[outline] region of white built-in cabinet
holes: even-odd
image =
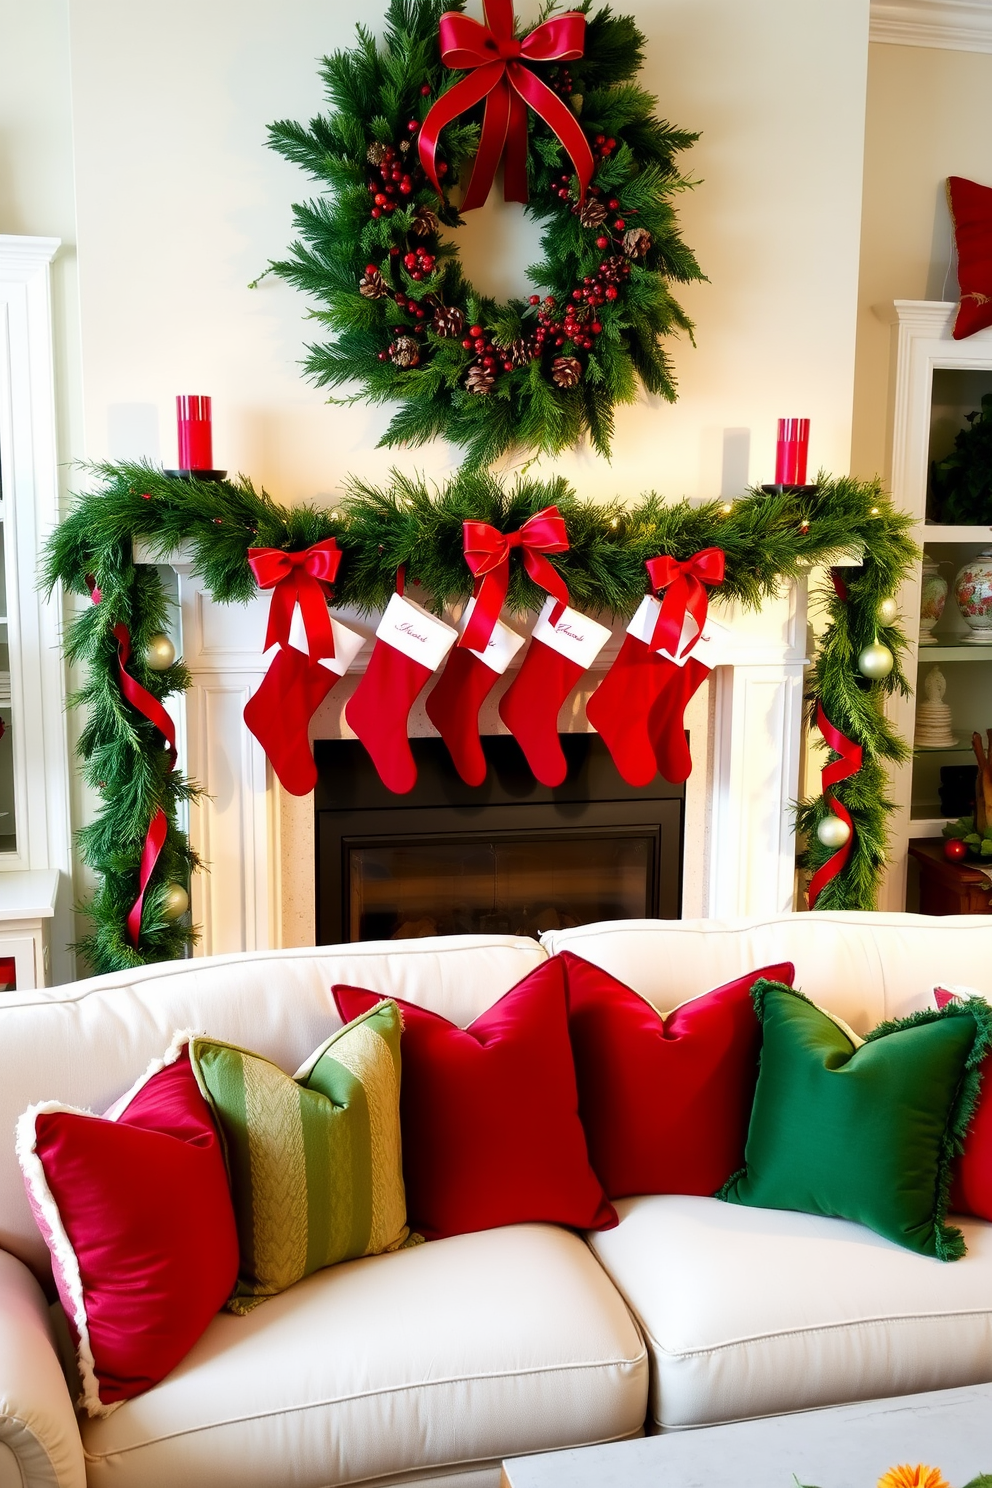
[[[895,503],[915,517],[915,540],[949,583],[945,609],[933,632],[938,644],[918,647],[922,563],[916,563],[899,596],[906,631],[912,639],[905,669],[915,692],[931,664],[939,664],[948,685],[944,701],[950,706],[958,746],[942,750],[915,748],[909,762],[891,771],[892,797],[896,804],[890,864],[878,907],[897,911],[907,907],[908,842],[913,838],[940,837],[947,818],[942,815],[937,792],[941,766],[972,762],[971,733],[992,728],[992,647],[962,644],[968,629],[953,598],[953,579],[967,559],[992,548],[992,526],[943,526],[927,517],[930,464],[950,452],[957,431],[966,426],[966,414],[979,408],[983,393],[992,392],[992,328],[956,342],[951,335],[957,306],[946,302],[897,301],[875,312],[891,325],[892,344],[889,406],[891,465],[886,477]],[[913,743],[917,698],[893,700],[891,717],[904,737]]]
[[[41,544],[58,520],[58,474],[49,268],[60,243],[56,239],[0,235],[0,715],[4,726],[0,742],[0,989],[25,989],[72,977],[71,840],[64,676],[60,645],[60,597],[47,601],[37,590],[37,564]]]

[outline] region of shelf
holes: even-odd
[[[918,647],[918,666],[922,666],[927,661],[955,661],[992,660],[992,643],[988,644],[973,644],[922,646]]]
[[[974,754],[971,745],[955,745],[953,746],[914,746],[913,752],[914,756],[946,754]]]
[[[950,543],[984,543],[992,545],[992,526],[968,525],[952,525],[923,523],[920,530],[920,539],[924,544],[937,542]]]

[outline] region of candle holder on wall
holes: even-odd
[[[178,468],[164,471],[167,475],[199,480],[218,481],[225,478],[228,471],[213,469],[211,397],[202,395],[176,395],[177,419]]]

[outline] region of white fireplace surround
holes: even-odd
[[[191,843],[210,868],[193,879],[192,912],[202,931],[198,955],[314,943],[315,908],[313,799],[288,796],[279,786],[242,717],[244,705],[264,675],[263,642],[270,596],[260,595],[246,606],[215,604],[180,554],[172,562],[179,575],[182,654],[193,680],[184,700],[175,699],[181,764],[206,792],[189,813]],[[683,917],[774,913],[793,908],[795,893],[794,803],[800,774],[802,680],[806,657],[806,585],[791,584],[755,614],[714,603],[713,615],[730,628],[726,664],[716,668],[687,713],[694,767],[686,788],[683,881]],[[312,738],[352,738],[342,711],[366,664],[377,618],[341,611],[342,618],[368,638],[350,673],[336,686],[313,720]],[[624,629],[617,625],[613,638],[562,709],[558,726],[564,731],[585,731],[584,702],[616,655]],[[513,667],[486,701],[481,720],[482,733],[507,732],[496,715],[497,700],[513,676]],[[424,712],[425,691],[410,717],[414,736],[435,734]]]

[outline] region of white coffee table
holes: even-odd
[[[992,1473],[992,1383],[666,1434],[636,1440],[510,1459],[503,1463],[502,1488],[794,1488],[794,1481],[817,1488],[875,1488],[881,1473],[897,1463],[923,1463],[940,1468],[951,1488],[962,1488],[981,1473]]]

